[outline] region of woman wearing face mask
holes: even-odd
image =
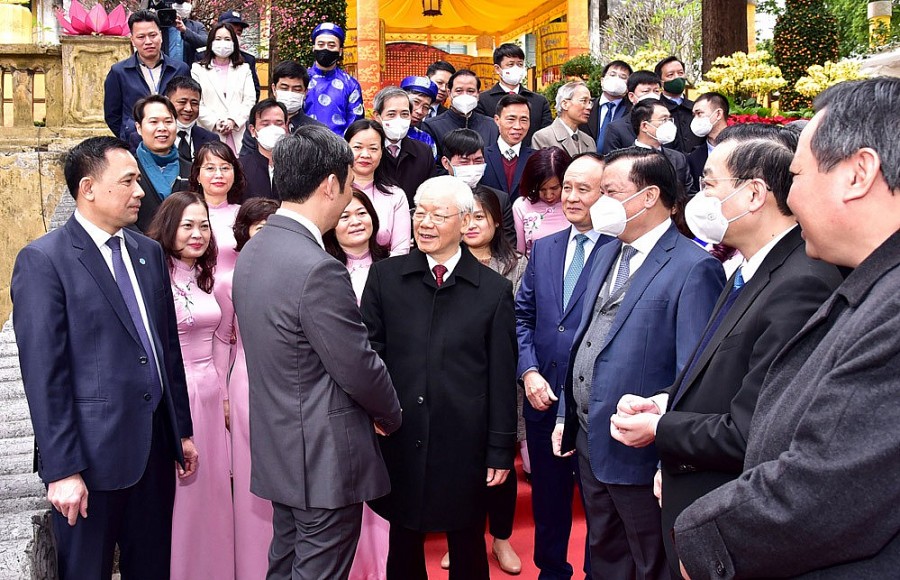
[[[557,147],[539,150],[530,156],[526,163],[520,184],[520,196],[513,204],[513,214],[515,225],[518,251],[528,256],[534,241],[562,230],[570,225],[562,209],[561,200],[562,184],[565,172],[571,162],[571,158],[564,150]]]
[[[378,243],[375,233],[379,228],[379,219],[371,200],[361,191],[354,188],[352,199],[340,217],[337,226],[323,235],[323,242],[326,251],[347,266],[354,292],[359,303],[367,279],[370,267],[373,263],[389,257],[389,248]],[[385,580],[389,535],[389,523],[364,505],[362,525],[355,555],[349,577],[350,580]]]
[[[216,366],[227,379],[230,418],[229,427],[231,445],[233,482],[235,559],[235,580],[254,580],[265,578],[268,566],[268,552],[272,536],[272,503],[250,493],[250,477],[251,469],[249,411],[249,381],[245,355],[232,300],[233,271],[216,274],[214,294],[222,310],[222,322],[216,331],[215,352]],[[262,198],[253,198],[241,205],[232,231],[237,253],[264,226],[268,217],[278,209],[279,202]]]
[[[205,145],[198,151],[191,172],[189,183],[190,190],[201,193],[209,209],[210,221],[218,244],[217,274],[233,271],[237,257],[232,229],[245,188],[245,179],[240,164],[231,149],[219,142],[212,142]]]
[[[504,276],[513,283],[513,295],[517,294],[527,263],[527,258],[515,250],[501,231],[502,213],[500,202],[493,190],[483,186],[477,186],[472,189],[475,199],[475,210],[471,224],[463,239],[469,250],[481,263]],[[504,571],[517,575],[521,570],[521,561],[509,541],[513,528],[517,491],[516,469],[512,469],[503,485],[488,488],[488,513],[489,529],[493,538],[492,551]],[[522,412],[524,393],[522,389],[517,387],[518,397],[518,412],[517,441],[521,443],[525,438],[525,427]],[[450,556],[445,554],[442,564],[447,560]]]
[[[352,168],[354,180],[353,185],[364,193],[373,204],[379,219],[380,227],[376,234],[377,242],[390,248],[391,255],[407,254],[410,248],[411,224],[409,202],[404,192],[386,177],[380,167],[381,160],[384,154],[384,144],[386,136],[380,124],[372,120],[362,119],[351,124],[344,135],[353,152],[354,164]]]
[[[172,526],[171,579],[176,580],[193,580],[199,578],[234,579],[234,546],[231,477],[224,409],[226,396],[225,378],[215,364],[216,332],[222,318],[222,311],[213,294],[216,247],[205,200],[194,192],[179,192],[167,197],[155,215],[147,234],[162,246],[169,265],[178,331],[183,359],[193,427],[193,439],[203,465],[191,477],[176,481]]]
[[[230,147],[235,154],[239,154],[250,111],[256,101],[256,93],[249,65],[242,58],[236,33],[231,25],[226,23],[218,23],[211,30],[208,36],[206,49],[201,60],[192,66],[191,75],[202,87],[199,122],[201,126],[218,134],[220,139]]]

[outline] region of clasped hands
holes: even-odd
[[[632,447],[639,448],[647,446],[655,441],[656,429],[662,414],[661,405],[654,399],[629,394],[621,397],[617,405],[617,411],[610,419],[610,433],[613,438],[623,444]],[[662,406],[665,407],[665,401],[661,401]],[[662,396],[667,398],[667,394]]]

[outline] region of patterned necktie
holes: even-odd
[[[433,266],[432,270],[435,276],[436,283],[438,287],[441,287],[444,281],[444,276],[448,270],[446,266],[440,264]]]
[[[576,130],[576,132],[572,134],[572,139],[577,143],[579,140],[579,134]]]
[[[154,352],[141,315],[136,295],[123,259],[121,247],[121,239],[114,235],[105,243],[112,249],[112,261],[116,282],[129,313],[147,357],[147,363],[152,371],[153,378],[151,388],[151,393],[154,411],[161,398],[162,390],[159,381],[158,369]]]
[[[191,147],[188,141],[188,136],[186,130],[178,130],[177,135],[179,142],[177,149],[180,157],[189,162],[193,162]]]
[[[694,354],[694,356],[687,369],[682,376],[682,380],[671,401],[676,401],[683,391],[687,384],[687,381],[697,363],[699,358],[724,320],[725,317],[732,307],[741,292],[744,282],[741,270],[739,269],[735,276],[732,289],[726,299],[722,306],[716,314],[714,320],[709,326]]]
[[[634,247],[627,245],[623,245],[620,262],[610,295],[615,294],[628,280],[630,276],[630,261],[637,251]]]
[[[563,301],[562,303],[564,312],[567,307],[584,266],[585,252],[585,244],[589,238],[584,234],[577,234],[574,239],[577,243],[572,259],[564,277],[563,294]]]
[[[505,158],[510,161],[516,158],[518,156],[513,148],[508,148],[504,154]]]
[[[615,108],[615,103],[607,102],[601,107],[606,111],[601,111],[602,117],[598,131],[597,148],[597,152],[602,152],[606,134],[609,124],[611,123]]]
[[[387,146],[387,148],[390,153],[392,157],[396,158],[399,154],[400,148],[397,144],[391,144]]]

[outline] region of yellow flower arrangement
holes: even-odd
[[[816,96],[827,88],[840,82],[864,79],[868,76],[861,71],[860,63],[855,61],[847,60],[836,62],[826,61],[824,65],[813,65],[808,68],[806,75],[798,79],[795,85],[795,90],[802,95],[811,98]]]
[[[646,48],[642,48],[632,55],[621,54],[617,54],[611,57],[608,61],[616,60],[620,60],[629,64],[633,70],[646,70],[653,71],[657,63],[670,55],[668,52],[662,50]]]
[[[700,93],[713,91],[734,97],[755,96],[761,103],[764,96],[783,87],[786,83],[778,66],[772,65],[769,54],[763,51],[749,53],[737,52],[729,56],[720,57],[715,60],[712,67],[705,75],[706,79],[697,84],[697,89]]]

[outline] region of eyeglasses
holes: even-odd
[[[213,174],[218,172],[224,175],[229,174],[233,172],[233,166],[229,164],[229,165],[216,166],[214,165],[206,165],[201,167],[201,169],[204,173]]]
[[[591,105],[592,101],[590,98],[583,98],[578,100],[574,100],[572,101],[586,107]]]
[[[453,217],[460,215],[463,212],[458,212],[448,215],[439,214],[435,212],[427,212],[420,210],[412,210],[411,213],[412,220],[417,223],[421,223],[428,217],[430,217],[432,223],[436,225],[441,225]]]

